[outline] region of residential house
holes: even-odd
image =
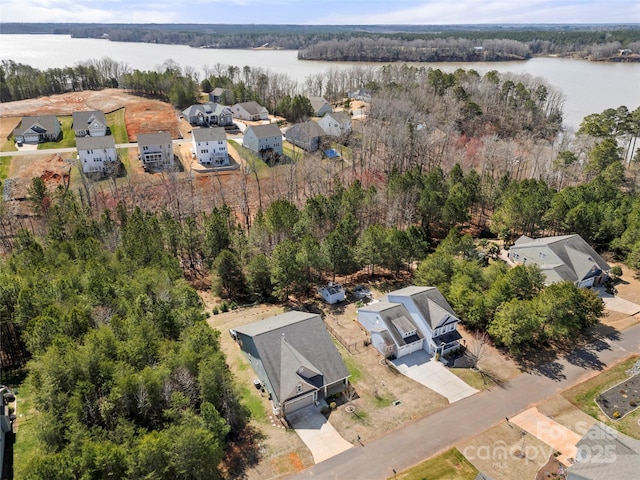
[[[351,133],[352,127],[351,117],[346,112],[334,112],[326,115],[318,121],[318,125],[323,129],[326,135],[333,136],[342,136]]]
[[[233,98],[233,94],[231,90],[219,87],[213,89],[213,91],[208,94],[210,102],[219,103],[225,105],[231,104]]]
[[[330,304],[334,304],[344,300],[345,298],[345,291],[342,285],[333,282],[329,282],[326,286],[320,289],[321,295],[326,302]]]
[[[308,97],[310,102],[313,109],[313,115],[317,117],[322,117],[326,114],[332,112],[333,110],[331,106],[324,97],[313,96]]]
[[[44,116],[27,116],[23,117],[19,126],[12,132],[16,142],[21,143],[35,144],[47,141],[57,141],[61,134],[61,128],[60,123],[55,115],[48,115]]]
[[[82,112],[73,112],[72,117],[72,123],[76,138],[88,136],[97,137],[107,135],[107,123],[105,115],[102,111],[84,111]]]
[[[353,91],[349,91],[347,95],[350,99],[362,101],[367,103],[371,102],[371,98],[372,94],[371,90],[363,88]]]
[[[410,314],[412,319],[424,337],[423,349],[430,354],[444,354],[460,348],[459,341],[462,337],[457,330],[458,320],[450,305],[436,287],[428,287],[410,286],[405,288],[388,293],[385,300],[391,303],[402,304]]]
[[[145,170],[170,168],[174,166],[174,158],[172,138],[168,131],[153,133],[140,133],[137,138],[140,159]]]
[[[268,120],[269,113],[267,109],[254,101],[248,101],[250,102],[236,103],[232,108],[233,116],[239,119],[249,121],[253,121]]]
[[[282,133],[276,124],[265,124],[263,125],[251,126],[246,129],[244,133],[243,142],[244,147],[248,148],[259,155],[263,159],[278,157],[283,154],[282,145]]]
[[[629,437],[603,424],[597,422],[588,430],[577,444],[577,452],[575,461],[567,470],[567,480],[638,480],[640,473],[640,441]]]
[[[183,111],[183,116],[191,125],[198,126],[217,126],[222,127],[233,126],[233,115],[231,110],[229,107],[215,103],[208,102],[204,104],[198,104],[192,105]]]
[[[295,145],[309,152],[313,152],[319,149],[321,137],[325,136],[324,130],[314,121],[308,121],[302,123],[294,124],[286,130],[285,135],[286,140]]]
[[[507,256],[514,262],[520,264],[537,264],[546,278],[545,283],[549,284],[564,281],[569,281],[580,287],[589,287],[600,284],[608,278],[609,266],[581,236],[573,234],[560,236],[546,237],[535,239],[525,236],[520,237],[510,249]]]
[[[220,127],[214,128],[194,128],[192,131],[192,150],[195,154],[198,162],[202,165],[224,166],[229,165],[229,160],[226,134],[224,128]]]
[[[89,136],[76,138],[76,146],[78,153],[78,157],[83,173],[107,173],[112,172],[118,163],[118,158],[114,138],[109,135],[95,137]]]
[[[400,358],[404,356],[423,349],[424,343],[424,336],[418,328],[414,319],[403,304],[384,301],[376,301],[357,309],[359,323],[369,332],[371,343],[385,358]]]
[[[246,355],[265,389],[270,396],[275,414],[285,416],[305,407],[317,404],[332,395],[342,392],[348,383],[349,373],[320,316],[316,314],[296,311],[290,311],[285,313],[240,327],[235,330],[236,339],[242,350]]]

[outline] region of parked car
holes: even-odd
[[[371,293],[369,289],[363,285],[359,285],[354,288],[353,293],[356,298],[361,299],[367,298],[371,297]]]

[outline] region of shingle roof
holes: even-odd
[[[315,113],[316,112],[320,111],[324,105],[329,105],[329,104],[325,98],[317,96],[310,96],[308,98]]]
[[[140,145],[158,145],[170,143],[172,141],[171,136],[169,132],[157,132],[155,133],[142,133],[138,134],[137,139],[137,143]]]
[[[215,128],[194,128],[192,131],[192,136],[196,142],[211,141],[222,141],[226,140],[226,135],[224,127],[217,127]]]
[[[83,111],[79,112],[73,112],[72,117],[73,128],[76,129],[80,128],[87,127],[95,120],[102,124],[106,126],[107,124],[106,118],[104,112],[100,111]]]
[[[339,112],[328,113],[325,115],[330,117],[338,123],[342,125],[346,124],[347,123],[351,120],[350,116],[346,113],[342,111]]]
[[[349,373],[326,329],[319,315],[295,311],[292,311],[237,328],[236,333],[252,337],[259,355],[262,367],[273,389],[273,393],[279,402],[283,402],[292,396],[292,392],[300,382],[319,388],[320,374],[323,384],[331,384],[348,377]]]
[[[568,281],[577,282],[589,277],[595,271],[609,271],[610,267],[580,235],[565,235],[534,239],[524,236],[517,240],[511,248],[511,253],[517,253],[528,261],[538,264],[547,277],[548,284],[557,281]]]
[[[567,471],[569,480],[638,480],[640,470],[640,442],[600,423],[595,423],[585,434],[577,444],[578,450],[574,464]]]
[[[434,329],[440,324],[445,317],[450,316],[455,317],[455,313],[444,297],[436,287],[428,287],[410,286],[405,288],[391,292],[387,296],[390,301],[394,301],[392,297],[405,297],[411,300],[420,314],[431,328]]]
[[[261,138],[282,136],[282,133],[278,127],[275,123],[270,123],[268,124],[251,126],[247,128],[247,131],[251,130],[257,138]],[[246,130],[245,133],[246,136]]]
[[[55,115],[48,115],[44,116],[27,116],[23,117],[21,123],[14,131],[14,133],[19,135],[30,129],[42,133],[49,131],[56,131],[59,127],[59,121]]]
[[[292,125],[286,132],[285,137],[293,139],[303,140],[326,135],[325,131],[319,126],[317,122],[313,121],[304,122]]]
[[[204,104],[195,104],[190,106],[182,112],[184,116],[191,117],[196,116],[198,113],[210,115],[214,114],[217,115],[225,114],[232,115],[231,109],[227,106],[211,102],[208,102]]]
[[[76,146],[77,150],[104,149],[115,148],[115,142],[113,137],[109,135],[105,136],[97,137],[80,137],[76,138]]]
[[[242,108],[251,115],[259,115],[267,109],[254,101],[250,101],[248,102],[242,102],[235,105]]]
[[[378,313],[396,344],[401,345],[405,345],[423,337],[422,333],[419,331],[406,307],[402,304],[379,301],[381,302],[371,303],[360,308],[358,311]],[[416,331],[417,337],[404,338],[403,334],[412,331]]]

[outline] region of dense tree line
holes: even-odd
[[[207,326],[200,296],[185,282],[177,260],[161,245],[158,217],[138,210],[127,212],[121,207],[113,218],[108,211],[98,220],[92,220],[71,193],[60,193],[51,211],[49,237],[39,239],[24,230],[18,231],[12,254],[0,264],[1,290],[0,305],[4,322],[11,322],[19,332],[31,359],[27,366],[27,377],[39,415],[35,417],[38,451],[29,464],[17,467],[28,479],[85,478],[219,478],[218,469],[228,443],[239,436],[248,417],[239,399],[218,340],[219,333]]]

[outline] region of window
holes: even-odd
[[[300,384],[298,384],[296,388],[297,393],[302,393],[302,385]]]

